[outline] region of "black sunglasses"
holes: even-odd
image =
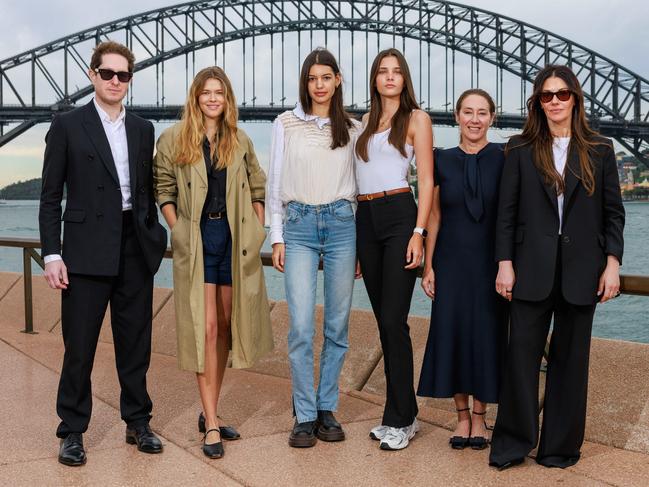
[[[555,95],[559,101],[565,102],[569,100],[573,93],[567,89],[562,89],[556,92],[544,91],[539,93],[539,98],[542,103],[548,103],[552,101]]]
[[[109,69],[95,68],[94,71],[99,74],[102,80],[107,81],[112,80],[116,74],[119,81],[125,83],[130,81],[133,76],[132,72],[121,71],[117,72]]]

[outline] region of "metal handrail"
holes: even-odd
[[[36,250],[41,248],[41,243],[39,239],[31,238],[18,238],[0,237],[0,247],[4,247],[23,248],[23,254],[24,294],[25,302],[25,327],[23,332],[31,334],[38,333],[33,330],[32,282],[31,261],[33,259],[43,270],[44,264],[42,257]],[[623,294],[645,296],[649,296],[649,276],[637,275],[620,275],[620,292]],[[261,252],[261,258],[263,266],[272,266],[272,254],[269,252]],[[172,258],[173,252],[169,246],[164,255],[165,258]],[[423,268],[418,268],[418,277],[421,277]],[[322,260],[320,263],[320,269],[322,269]]]

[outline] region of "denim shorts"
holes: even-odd
[[[201,229],[203,248],[204,270],[204,282],[207,283],[221,285],[232,285],[231,265],[232,255],[232,241],[228,221],[226,217],[218,219],[209,219],[204,216],[201,220]]]

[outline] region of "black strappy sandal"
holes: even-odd
[[[488,438],[480,436],[476,436],[468,438],[468,443],[471,448],[475,450],[481,450],[486,449],[490,442]],[[480,416],[484,416],[487,412],[486,410],[482,412],[476,412],[474,409],[473,414]],[[486,421],[483,420],[486,429],[489,429],[487,425]]]
[[[454,436],[449,439],[449,443],[451,448],[460,450],[465,448],[465,447],[469,446],[470,442],[470,437]],[[461,409],[456,409],[456,412],[461,413],[461,412],[470,411],[469,407]]]

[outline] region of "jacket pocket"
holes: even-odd
[[[63,215],[62,220],[66,222],[78,223],[82,223],[85,219],[85,210],[81,209],[70,209],[66,208]]]

